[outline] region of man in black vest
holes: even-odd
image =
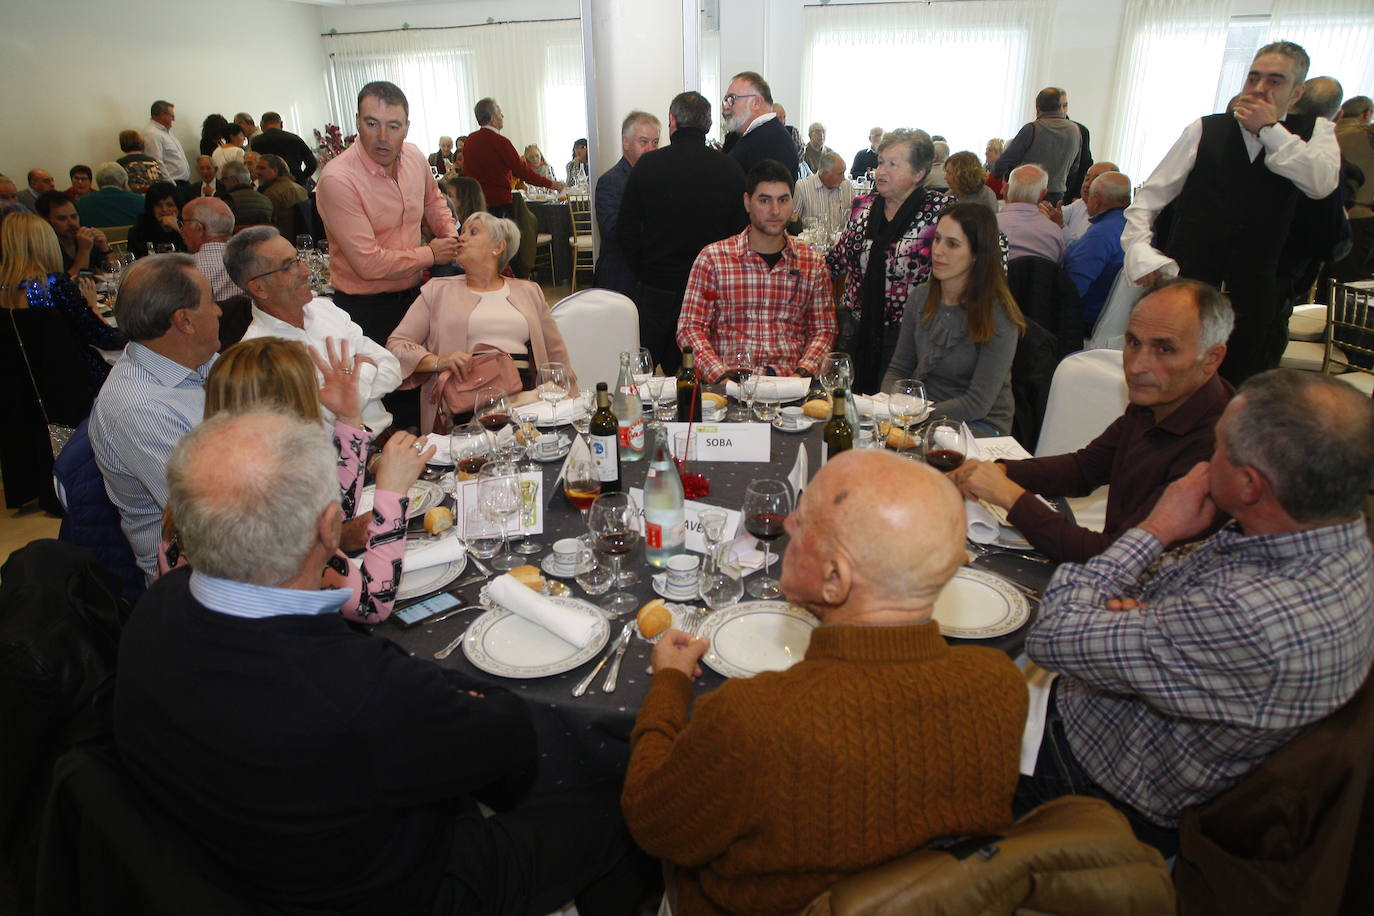
[[[1304,49],[1290,42],[1274,42],[1259,49],[1232,113],[1207,116],[1191,123],[1138,193],[1127,214],[1122,240],[1127,278],[1140,285],[1179,274],[1226,287],[1236,311],[1236,323],[1220,373],[1234,384],[1277,364],[1278,342],[1287,330],[1279,320],[1278,259],[1290,232],[1299,194],[1318,200],[1335,190],[1341,160],[1331,121],[1306,115],[1288,115],[1291,104],[1301,97],[1310,59]],[[1153,224],[1160,211],[1172,202],[1173,215],[1158,251],[1151,245]]]
[[[788,131],[773,109],[773,97],[768,83],[757,72],[745,71],[734,76],[722,101],[722,119],[727,132],[734,135],[733,143],[728,137],[724,151],[739,163],[745,175],[764,159],[772,159],[782,163],[796,176],[798,172],[799,154]]]

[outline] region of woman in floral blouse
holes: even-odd
[[[848,225],[826,259],[833,276],[844,276],[844,294],[837,348],[853,355],[855,373],[854,392],[868,394],[878,392],[886,368],[895,349],[907,299],[913,290],[930,276],[928,232],[951,200],[945,192],[922,187],[934,156],[931,137],[921,130],[897,130],[884,135],[878,146],[879,163],[875,171],[874,194],[855,198]]]

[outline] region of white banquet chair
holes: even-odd
[[[1123,270],[1119,271],[1103,308],[1085,344],[1086,349],[1112,348],[1119,350],[1128,325],[1131,311],[1146,289],[1130,282]]]
[[[637,351],[640,345],[637,309],[632,300],[622,294],[610,290],[591,288],[573,293],[553,305],[552,313],[567,346],[571,363],[581,388],[593,388],[598,381],[605,381],[613,389],[619,373],[619,354],[624,351]]]

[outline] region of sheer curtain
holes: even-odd
[[[1374,87],[1374,4],[1368,0],[1274,0],[1267,41],[1288,40],[1302,45],[1311,59],[1310,76],[1331,76],[1341,82],[1346,98],[1358,94],[1369,94]]]
[[[808,6],[803,11],[802,111],[790,115],[789,122],[799,125],[821,120],[827,127],[827,143],[850,160],[866,144],[870,128],[918,127],[946,137],[952,151],[971,150],[981,158],[988,137],[1010,137],[1032,114],[1034,96],[1049,77],[1052,5],[1044,0],[967,0],[959,2]]]
[[[1095,158],[1114,161],[1138,185],[1150,174],[1188,123],[1200,116],[1213,113],[1218,74],[1226,48],[1231,0],[1127,0],[1122,29],[1121,51],[1115,82],[1113,120],[1104,145],[1093,144]]]
[[[440,135],[464,136],[477,128],[472,111],[476,100],[489,95],[498,101],[506,118],[503,133],[519,149],[536,142],[560,178],[576,138],[587,136],[580,24],[576,19],[439,29],[416,29],[323,36],[328,61],[327,86],[332,114],[346,135],[354,132],[357,92],[370,80],[390,80],[406,93],[410,106],[409,140],[427,154],[437,150]]]

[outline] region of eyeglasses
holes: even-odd
[[[183,228],[192,223],[199,224],[204,230],[205,224],[201,221],[195,218],[185,219],[178,218],[178,227]]]
[[[295,267],[306,263],[306,256],[302,253],[298,253],[298,255],[290,261],[277,268],[270,270],[249,278],[247,282],[251,283],[256,280],[275,274],[287,271]]]
[[[731,93],[724,96],[722,100],[725,106],[733,106],[736,100],[745,98],[756,97],[760,94],[756,93],[735,94]]]

